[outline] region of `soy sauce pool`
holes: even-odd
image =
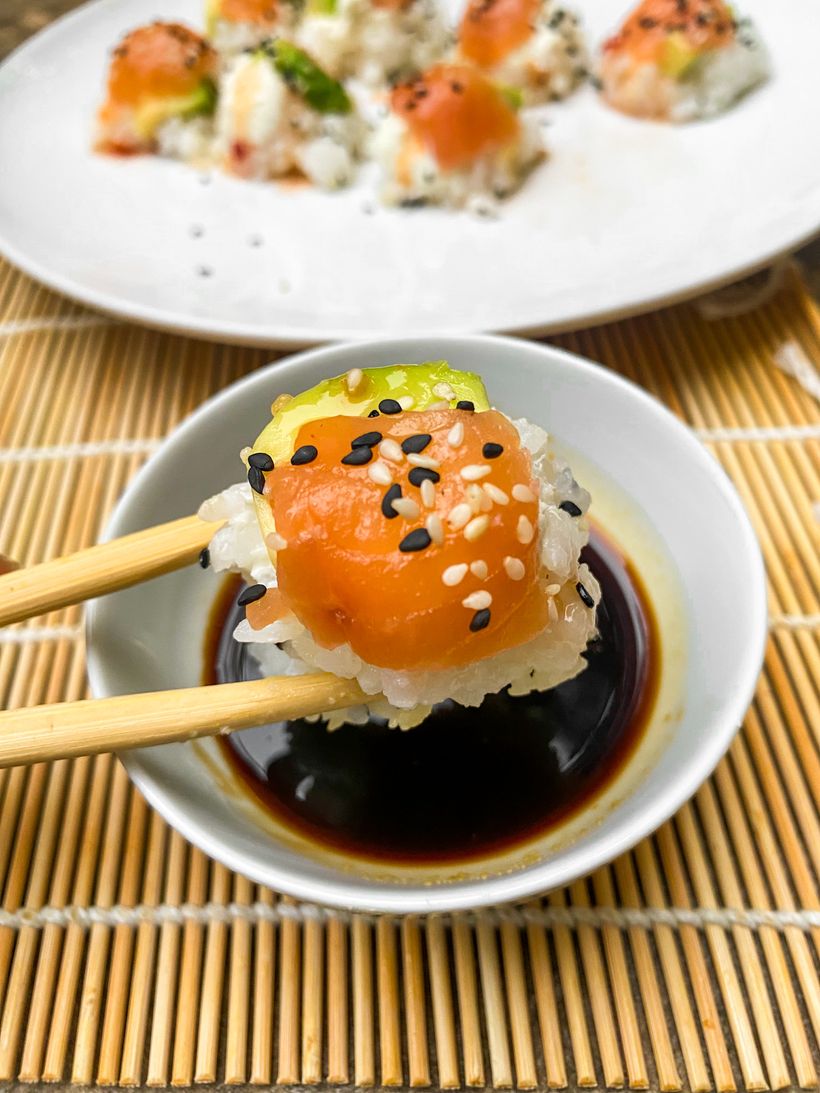
[[[467,861],[509,849],[538,837],[581,809],[614,779],[643,735],[654,704],[659,672],[659,644],[650,602],[633,567],[600,535],[594,534],[583,556],[602,586],[602,601],[598,614],[599,637],[584,653],[589,666],[577,677],[547,692],[513,698],[505,692],[488,696],[479,708],[463,708],[449,701],[438,706],[423,724],[404,733],[373,719],[366,725],[348,725],[330,733],[320,724],[298,720],[240,732],[219,741],[237,776],[277,820],[314,842],[361,859],[410,863]],[[205,682],[223,682],[260,676],[254,661],[230,636],[242,612],[234,604],[241,585],[235,580],[227,585],[213,612],[206,647]]]

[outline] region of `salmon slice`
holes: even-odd
[[[662,63],[667,53],[669,37],[680,36],[686,47],[696,53],[718,49],[731,44],[735,37],[735,22],[730,8],[721,0],[644,0],[629,15],[619,31],[604,43],[604,52],[626,54],[637,62]]]
[[[156,22],[130,32],[114,50],[108,81],[108,104],[135,105],[148,98],[183,98],[195,92],[204,78],[212,78],[216,71],[216,55],[204,38],[181,24]]]
[[[533,33],[535,19],[540,7],[540,0],[471,0],[464,14],[459,30],[459,46],[463,56],[481,67],[490,68],[502,61],[506,56],[524,44]]]

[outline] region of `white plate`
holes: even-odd
[[[371,198],[365,178],[351,191],[334,195],[217,177],[204,186],[196,170],[155,159],[116,161],[90,152],[93,115],[101,94],[109,49],[126,29],[161,15],[202,26],[199,0],[97,0],[37,35],[0,68],[0,250],[32,276],[90,305],[153,325],[234,341],[291,344],[379,334],[568,328],[656,306],[749,271],[804,240],[820,227],[820,75],[816,0],[743,0],[773,54],[776,76],[736,108],[712,122],[676,128],[627,119],[600,106],[590,88],[544,111],[553,157],[492,222],[431,209],[362,211]],[[587,0],[581,4],[592,40],[598,42],[627,7],[623,0]]]
[[[398,912],[444,911],[521,899],[578,878],[631,846],[670,816],[706,778],[727,747],[751,699],[767,635],[766,592],[760,551],[743,509],[725,473],[686,428],[654,399],[613,373],[558,350],[518,340],[468,337],[382,341],[310,351],[256,372],[216,396],[186,421],[141,471],[121,501],[106,532],[111,537],[192,512],[204,497],[240,478],[238,451],[262,429],[272,399],[353,367],[445,357],[456,367],[474,369],[485,378],[492,403],[514,416],[523,415],[555,431],[580,481],[591,487],[594,517],[628,554],[649,588],[661,634],[662,660],[659,695],[642,742],[604,792],[547,835],[503,855],[455,865],[429,867],[376,865],[318,849],[277,826],[237,781],[214,740],[148,749],[123,756],[131,776],[153,806],[199,848],[253,879],[303,899],[352,908]],[[201,679],[203,635],[218,579],[195,566],[94,602],[89,609],[88,660],[92,691],[98,696],[193,685]]]

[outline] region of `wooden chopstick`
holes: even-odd
[[[365,698],[357,683],[324,673],[299,676],[270,677],[259,680],[45,705],[0,712],[0,768],[110,751],[118,751],[202,737],[274,721],[294,719],[361,703]]]
[[[161,575],[194,562],[218,529],[219,524],[204,522],[196,516],[189,516],[81,550],[75,553],[26,568],[15,570],[0,576],[0,627],[100,595],[121,589]]]

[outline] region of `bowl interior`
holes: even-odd
[[[447,357],[453,366],[482,373],[493,403],[512,416],[525,416],[554,432],[580,480],[593,491],[593,513],[636,563],[650,590],[662,633],[662,691],[644,741],[606,792],[555,833],[520,851],[460,870],[370,867],[304,846],[281,830],[240,790],[214,741],[180,744],[128,753],[123,759],[139,788],[167,820],[208,853],[254,879],[304,899],[354,908],[403,912],[455,909],[522,898],[580,876],[634,844],[670,815],[700,784],[726,749],[749,701],[762,657],[766,631],[765,585],[759,549],[739,500],[725,475],[688,430],[647,394],[604,369],[552,348],[511,339],[459,337],[406,339],[334,347],[304,353],[261,370],[218,395],[181,426],[135,479],[113,516],[107,535],[115,536],[195,511],[201,500],[242,477],[238,451],[257,435],[277,394],[301,389],[348,368]],[[197,684],[202,670],[202,636],[218,578],[193,567],[95,602],[89,609],[89,675],[98,696]]]

